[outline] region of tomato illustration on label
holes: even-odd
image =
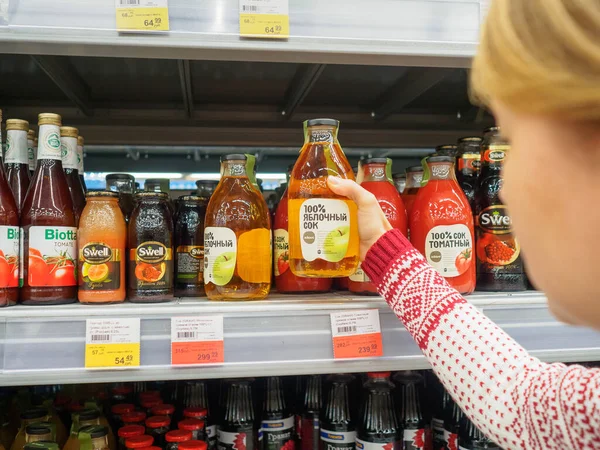
[[[459,253],[456,257],[455,264],[457,270],[460,275],[467,271],[472,261],[472,249],[468,248]]]
[[[282,274],[286,272],[289,268],[289,254],[290,253],[286,252],[279,255],[277,262],[277,268],[278,274]]]
[[[238,450],[246,450],[246,433],[240,433],[235,436],[233,445],[233,449]]]
[[[289,440],[282,446],[280,450],[294,450],[295,448],[295,443],[293,440]]]
[[[42,256],[41,252],[35,248],[30,247],[28,258],[28,284],[31,286],[71,286],[76,284],[75,268],[74,261],[64,254],[59,256]]]

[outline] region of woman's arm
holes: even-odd
[[[430,362],[434,370],[454,399],[477,426],[505,449],[569,449],[600,448],[600,370],[560,364],[545,364],[534,358],[483,314],[470,304],[437,273],[399,231],[391,230],[384,234],[370,249],[362,266],[397,316],[404,324]]]

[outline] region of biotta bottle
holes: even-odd
[[[368,379],[364,385],[364,395],[357,435],[356,444],[357,450],[403,450],[403,434],[398,422],[392,392],[394,384],[389,381],[390,372],[368,373]]]
[[[61,139],[61,152],[63,167],[73,202],[74,212],[78,223],[86,203],[85,191],[80,181],[78,170],[77,140],[78,136],[78,129],[73,127],[60,127]]]
[[[17,119],[7,119],[6,124],[7,135],[6,142],[6,154],[5,159],[6,171],[6,175],[17,205],[19,209],[22,207],[23,201],[29,185],[30,177],[28,164],[27,143],[27,136],[29,125],[28,121]]]
[[[327,383],[329,386],[321,422],[320,437],[320,450],[355,450],[356,446],[356,422],[353,405],[351,403],[351,386],[355,379],[354,376],[347,374],[331,375]]]
[[[218,447],[219,450],[254,450],[255,442],[254,417],[254,411],[252,399],[251,380],[230,380],[225,399],[224,414],[221,424],[217,433]]]
[[[432,446],[432,442],[431,429],[427,420],[425,411],[423,398],[424,394],[424,380],[422,376],[416,372],[412,371],[400,372],[393,378],[396,385],[397,399],[397,408],[399,417],[399,421],[403,429],[404,450],[431,450]]]
[[[261,425],[262,437],[261,450],[295,450],[294,433],[294,417],[287,407],[282,385],[280,377],[268,377],[265,381],[263,408]]]

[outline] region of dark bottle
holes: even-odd
[[[472,210],[475,211],[475,192],[481,164],[481,154],[480,152],[482,139],[479,137],[463,137],[458,140],[458,153],[455,167],[457,180],[468,200]]]
[[[164,450],[166,446],[166,434],[170,431],[171,419],[166,416],[153,416],[146,419],[146,434],[154,438],[154,445],[161,447]]]
[[[442,145],[439,145],[435,147],[435,156],[449,156],[455,158],[457,157],[458,151],[458,146],[453,144],[446,144]]]
[[[87,187],[85,183],[84,174],[84,140],[83,136],[79,135],[77,139],[77,157],[78,163],[77,168],[81,184],[83,188],[85,193],[87,193]]]
[[[355,450],[356,446],[356,423],[354,406],[351,402],[352,397],[352,383],[356,380],[354,376],[347,374],[331,375],[327,381],[328,388],[326,396],[324,409],[321,420],[320,441],[320,450]]]
[[[181,196],[179,204],[177,218],[175,224],[175,296],[182,297],[196,297],[205,295],[203,274],[204,266],[204,220],[207,203],[203,198],[196,196]]]
[[[401,450],[403,446],[403,433],[398,421],[392,391],[395,385],[389,380],[390,372],[371,372],[363,386],[363,400],[357,432],[356,446],[357,450]]]
[[[63,167],[73,202],[73,206],[77,224],[79,223],[79,219],[86,203],[85,190],[80,180],[78,169],[79,161],[78,163],[77,147],[78,129],[73,127],[66,127],[60,127],[61,139],[61,152]]]
[[[414,450],[418,449],[431,450],[432,446],[432,438],[430,424],[427,418],[427,414],[424,410],[425,406],[424,397],[425,393],[424,386],[424,379],[419,373],[412,371],[400,372],[393,378],[396,385],[396,391],[398,418],[403,431],[404,450]]]
[[[224,414],[217,434],[218,450],[254,450],[255,446],[254,412],[252,396],[251,380],[246,379],[230,380],[225,397]]]
[[[171,213],[167,203],[167,193],[141,192],[136,195],[136,206],[131,216],[128,228],[129,261],[128,274],[128,286],[127,295],[130,302],[139,303],[154,303],[173,300],[173,223]]]
[[[218,184],[218,180],[196,180],[197,191],[196,195],[203,198],[210,199]]]
[[[299,431],[297,430],[301,440],[300,447],[303,450],[319,450],[319,434],[320,426],[319,419],[322,406],[322,379],[320,375],[312,375],[306,378],[306,384],[302,406]]]
[[[29,128],[29,124],[27,121],[18,119],[7,119],[6,126],[7,133],[5,158],[6,176],[16,202],[18,208],[21,209],[30,181],[28,161],[27,135]]]
[[[449,393],[445,390],[437,378],[436,379],[436,383],[431,390],[435,394],[431,400],[433,405],[432,412],[432,422],[433,446],[434,450],[445,450],[447,443],[445,439],[444,428],[444,414],[446,407],[452,400]]]
[[[501,448],[485,435],[471,422],[467,416],[464,415],[460,423],[460,431],[458,441],[459,449],[464,450],[501,450]]]
[[[61,118],[58,114],[44,113],[39,115],[39,143],[36,168],[23,204],[21,218],[23,246],[23,286],[21,290],[21,303],[28,305],[43,305],[72,303],[77,301],[77,280],[75,272],[75,262],[77,258],[77,226],[73,208],[73,203],[62,164],[60,134]]]
[[[287,407],[282,384],[280,377],[267,377],[265,381],[261,424],[262,436],[261,446],[262,450],[295,450],[294,433],[294,417]]]
[[[154,179],[146,179],[144,185],[144,190],[148,192],[163,192],[169,195],[170,193],[170,180],[166,178],[158,178]]]
[[[126,222],[129,222],[130,217],[135,205],[134,199],[135,189],[135,178],[131,175],[119,173],[109,174],[106,177],[106,189],[112,191],[119,193],[119,205],[125,217]]]
[[[458,437],[460,430],[460,425],[463,415],[462,411],[458,405],[450,398],[446,405],[444,412],[444,441],[446,449],[458,449]]]
[[[509,212],[500,197],[503,180],[502,175],[502,168],[506,154],[510,149],[508,142],[501,136],[499,128],[495,127],[486,130],[481,151],[481,171],[478,179],[475,202],[477,274],[477,289],[485,291],[517,291],[526,290],[526,278],[518,240],[512,233],[512,224]]]
[[[210,400],[208,386],[206,381],[199,380],[197,381],[187,381],[184,386],[183,393],[182,404],[184,408],[183,413],[184,417],[189,418],[193,418],[205,421],[205,429],[206,437],[210,449],[216,448],[217,442],[217,436],[216,415],[214,409]]]

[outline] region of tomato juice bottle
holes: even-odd
[[[73,202],[74,213],[76,218],[77,225],[86,203],[85,192],[79,176],[78,167],[77,145],[78,133],[78,129],[73,127],[68,127],[64,126],[60,127],[61,139],[61,152],[63,167]]]
[[[128,227],[128,244],[129,252],[127,276],[128,280],[127,296],[130,302],[139,303],[153,303],[173,301],[173,222],[171,212],[167,202],[168,198],[167,194],[162,192],[139,192],[136,196],[136,205],[132,213]]]
[[[127,230],[124,218],[118,204],[118,194],[110,191],[89,192],[87,197],[88,201],[80,220],[78,235],[79,261],[79,287],[78,298],[81,303],[113,303],[125,301],[125,279]]]
[[[406,169],[406,183],[404,191],[401,196],[403,201],[406,208],[408,219],[410,223],[410,217],[412,212],[412,208],[418,192],[421,187],[421,183],[423,178],[423,166],[412,166],[407,168]]]
[[[204,221],[207,203],[205,199],[197,196],[181,196],[177,216],[175,223],[175,296],[182,297],[196,297],[205,295],[204,282]]]
[[[73,210],[73,203],[62,164],[60,134],[61,116],[50,113],[43,113],[38,116],[39,130],[39,143],[36,168],[23,204],[21,220],[23,243],[23,286],[21,290],[21,303],[28,305],[45,305],[71,303],[77,301],[77,281],[76,272],[77,250],[77,235],[76,220]]]
[[[447,281],[450,285],[462,294],[474,292],[476,277],[473,251],[474,235],[473,218],[470,206],[455,177],[454,160],[451,156],[433,156],[426,159],[429,178],[426,185],[419,190],[410,220],[411,240],[416,249],[424,255],[427,260]]]
[[[313,119],[305,122],[305,142],[291,175],[288,192],[290,255],[290,268],[295,275],[303,277],[347,277],[356,271],[359,261],[359,243],[357,221],[357,206],[353,201],[333,193],[327,185],[327,177],[332,176],[354,180],[354,173],[337,139],[339,121],[332,119]]]
[[[87,193],[87,187],[85,183],[84,174],[84,140],[83,136],[79,135],[77,139],[77,159],[78,163],[77,168],[81,184],[85,192]]]
[[[387,158],[369,158],[359,163],[358,183],[365,189],[375,195],[381,208],[392,227],[398,229],[407,237],[407,219],[405,206],[400,195],[393,184],[391,174],[391,169],[392,161]],[[378,293],[376,287],[370,280],[360,266],[355,273],[350,275],[348,285],[350,292],[377,295]]]
[[[263,299],[269,294],[271,283],[271,267],[272,261],[270,215],[265,201],[261,193],[252,185],[246,170],[246,154],[232,154],[221,157],[221,179],[208,204],[205,219],[204,248],[205,253],[204,268],[204,279],[206,294],[210,300],[248,300]]]
[[[481,137],[464,137],[459,139],[458,144],[458,152],[456,166],[456,176],[458,182],[466,196],[473,211],[475,211],[475,192],[481,164],[481,156],[480,149],[482,141]]]
[[[7,119],[6,124],[7,133],[5,158],[6,176],[18,208],[22,207],[23,201],[30,182],[30,176],[28,163],[27,136],[29,125],[28,121],[17,119]]]
[[[519,243],[512,232],[512,224],[509,212],[499,196],[502,185],[502,166],[507,153],[511,149],[508,143],[500,134],[500,130],[495,127],[486,132],[482,146],[482,164],[476,191],[475,204],[477,243],[477,289],[487,291],[519,291],[527,289],[527,284],[524,265],[521,255]]]
[[[31,178],[35,170],[37,149],[34,144],[35,144],[35,131],[30,129],[27,135],[28,159],[28,165],[29,169],[30,177]]]

